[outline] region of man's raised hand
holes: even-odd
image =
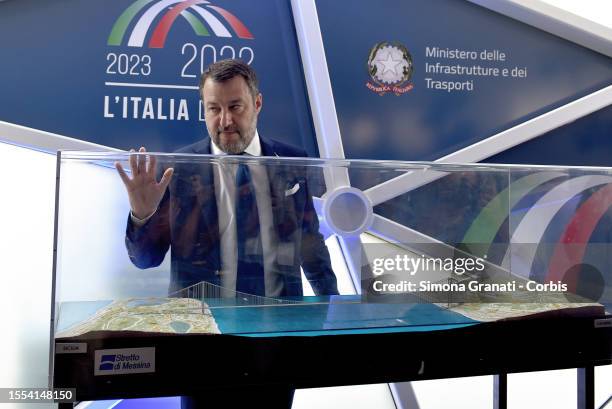
[[[132,213],[137,219],[145,219],[155,212],[169,184],[173,174],[173,168],[167,168],[158,183],[156,179],[156,160],[155,156],[145,155],[146,149],[142,146],[139,150],[140,155],[130,155],[129,161],[132,174],[132,178],[129,177],[119,162],[114,163],[116,168],[126,188],[128,195]],[[135,152],[133,149],[129,152]]]

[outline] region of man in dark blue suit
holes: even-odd
[[[330,257],[321,234],[309,187],[306,168],[275,162],[267,166],[247,161],[226,161],[227,166],[218,166],[209,161],[167,164],[157,167],[155,156],[135,155],[130,158],[131,179],[118,162],[116,167],[127,189],[131,208],[126,234],[126,244],[130,258],[135,265],[142,268],[157,266],[163,261],[167,250],[171,249],[171,293],[203,281],[234,291],[268,297],[302,296],[301,267],[317,295],[337,294],[336,278],[331,267]],[[280,142],[260,137],[256,128],[258,115],[262,106],[262,95],[258,92],[256,75],[248,65],[238,60],[223,60],[208,67],[201,77],[200,87],[209,137],[182,149],[179,153],[198,154],[305,157],[305,151]],[[232,393],[204,393],[181,398],[182,408],[217,407],[292,407],[293,389],[288,385],[259,386],[241,387]]]
[[[209,162],[164,164],[160,181],[155,157],[150,157],[148,162],[143,154],[131,157],[132,179],[117,163],[117,169],[128,191],[131,208],[126,235],[126,244],[131,261],[141,269],[156,266],[163,262],[167,249],[171,249],[171,293],[203,281],[232,290],[265,296],[302,296],[301,267],[317,295],[337,294],[336,278],[331,268],[330,257],[319,230],[318,218],[314,209],[305,167],[275,163],[265,167],[255,164],[245,166],[235,162],[223,171]],[[179,153],[200,154],[223,154],[278,157],[305,157],[305,151],[280,142],[260,137],[256,128],[257,118],[262,106],[262,95],[258,92],[256,75],[248,65],[238,60],[224,60],[211,65],[202,75],[200,87],[209,137],[182,149]],[[245,233],[240,209],[234,205],[250,188],[234,184],[241,169],[246,169],[252,197],[250,205],[255,216],[255,230]],[[246,234],[251,235],[248,241],[241,237]]]

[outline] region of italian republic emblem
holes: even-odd
[[[366,87],[381,96],[388,92],[392,92],[398,96],[410,91],[414,86],[410,81],[413,71],[413,60],[407,48],[400,43],[381,42],[374,45],[370,51],[369,55],[367,68],[372,82],[368,81]]]

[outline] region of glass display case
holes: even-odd
[[[199,387],[181,368],[192,357],[192,364],[215,369],[207,385],[288,381],[293,386],[318,386],[423,377],[424,355],[436,362],[442,343],[477,335],[488,345],[477,351],[496,356],[490,340],[524,325],[557,334],[547,325],[601,329],[588,338],[601,348],[584,362],[609,363],[612,289],[612,169],[431,163],[146,153],[59,152],[58,165],[52,330],[55,385],[76,387],[80,398],[181,394]],[[366,339],[363,348],[409,342],[423,347],[388,367],[362,369],[370,374],[359,379],[349,357],[359,360],[354,348]],[[343,372],[314,378],[306,376],[324,362],[319,350],[336,351],[331,359]],[[426,375],[432,377],[457,375],[456,370],[436,370]],[[477,368],[476,373],[497,373],[499,365]],[[578,365],[578,361],[550,363],[544,367]],[[299,359],[294,356],[294,347],[302,351]]]

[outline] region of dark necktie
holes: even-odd
[[[236,291],[246,293],[263,296],[265,295],[264,271],[259,219],[255,191],[249,167],[245,164],[238,164],[236,178],[236,206],[237,256],[237,274]]]

